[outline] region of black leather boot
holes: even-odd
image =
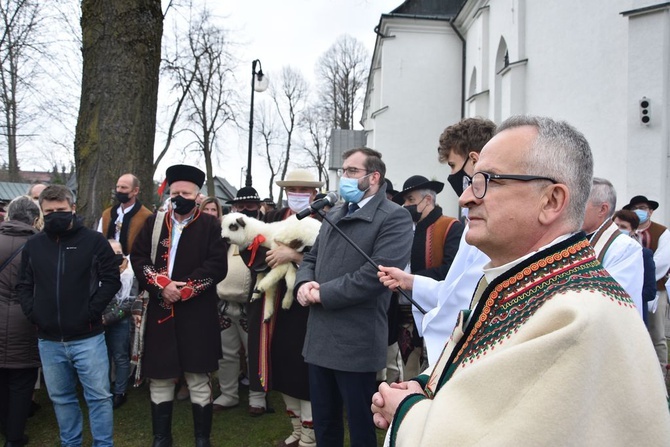
[[[192,409],[194,425],[195,445],[197,447],[211,447],[210,438],[212,423],[213,406],[211,403],[203,407],[203,406],[196,404],[192,404]]]
[[[154,438],[152,447],[172,447],[171,425],[172,419],[173,401],[169,401],[158,404],[151,402],[153,432]]]

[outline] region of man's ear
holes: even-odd
[[[562,216],[566,211],[570,198],[570,193],[566,185],[560,184],[554,184],[547,187],[547,189],[543,195],[541,200],[540,213],[538,218],[543,225],[550,225]]]
[[[472,162],[474,166],[477,162],[479,158],[480,153],[473,151],[472,151],[468,154],[468,157]]]

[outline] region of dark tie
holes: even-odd
[[[349,203],[348,207],[348,211],[347,216],[351,215],[352,214],[357,210],[359,209],[359,208],[358,204],[354,203]]]

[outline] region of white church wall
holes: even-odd
[[[375,75],[375,83],[370,104],[378,104],[377,110],[368,109],[364,120],[364,126],[367,132],[367,145],[382,152],[387,168],[387,177],[393,181],[396,190],[400,190],[404,181],[410,176],[418,174],[444,182],[449,172],[447,165],[440,165],[437,160],[437,148],[440,135],[446,126],[459,120],[461,112],[461,71],[462,49],[461,42],[446,21],[427,20],[389,19],[380,31],[385,35],[395,37],[382,39],[379,48],[379,76]],[[447,214],[455,215],[458,209],[456,197],[448,186],[437,198]]]

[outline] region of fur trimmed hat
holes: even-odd
[[[187,181],[196,184],[201,189],[205,180],[205,173],[199,169],[193,166],[180,164],[171,166],[166,171],[166,176],[167,184],[170,185],[176,181]]]

